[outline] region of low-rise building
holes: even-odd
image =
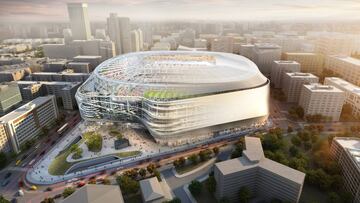
[[[105,185],[87,184],[63,200],[62,203],[124,203],[124,200],[121,192],[119,187],[118,186],[110,185]]]
[[[22,79],[26,76],[31,73],[31,69],[29,68],[21,68],[15,69],[9,69],[1,71],[0,72],[0,82],[4,82],[17,81]]]
[[[266,158],[263,151],[260,139],[253,137],[245,137],[246,150],[243,151],[243,155],[242,157],[216,163],[214,169],[214,177],[216,181],[216,190],[215,195],[218,200],[225,197],[229,199],[232,202],[238,202],[239,198],[239,192],[240,188],[244,187],[248,188],[253,196],[257,197],[257,199],[268,200],[277,199],[290,202],[298,202],[300,197],[305,177],[305,174],[301,172]]]
[[[344,182],[344,189],[352,194],[354,203],[360,202],[360,139],[352,137],[335,137],[332,142],[330,150],[332,157],[339,165],[341,169]]]
[[[316,76],[310,73],[304,73],[297,72],[293,73],[285,73],[282,85],[282,89],[287,99],[287,102],[298,102],[301,93],[302,87],[304,84],[317,83],[319,82],[319,78]]]
[[[142,196],[143,202],[146,203],[162,203],[166,201],[172,200],[172,196],[165,182],[159,182],[156,176],[151,178],[145,179],[140,181],[140,188]]]
[[[70,62],[69,64],[68,62],[67,68],[71,69],[76,73],[90,73],[91,67],[90,69],[91,64],[87,62]]]
[[[295,72],[300,72],[300,64],[295,61],[291,61],[277,60],[278,61],[274,61],[271,69],[271,73],[270,80],[274,87],[276,88],[280,88],[282,87],[282,83],[284,79],[284,73]]]
[[[92,72],[103,60],[101,56],[94,56],[84,55],[81,55],[77,56],[73,58],[74,62],[78,62],[89,63],[90,65],[90,71],[88,72]]]
[[[47,72],[36,72],[29,75],[28,79],[34,81],[56,81],[75,82],[83,82],[87,80],[87,78],[91,75],[88,73],[75,73],[63,72],[59,73]]]
[[[299,104],[304,110],[305,115],[315,115],[319,114],[323,116],[327,117],[332,121],[339,121],[343,104],[345,100],[345,93],[341,90],[333,86],[317,84],[316,82],[311,84],[304,84],[302,88],[299,100]]]
[[[43,127],[49,126],[55,122],[59,115],[57,106],[55,96],[51,95],[52,96],[39,97],[24,105],[0,118],[0,124],[4,129],[2,132],[0,129],[0,137],[7,137],[11,143],[10,143],[12,150],[16,153],[21,152],[21,146],[29,140],[33,139],[39,135]]]

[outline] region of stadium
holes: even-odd
[[[217,136],[221,133],[255,127],[265,124],[269,109],[269,80],[262,75],[255,64],[246,58],[238,55],[214,52],[162,51],[150,52],[139,52],[121,55],[105,61],[97,67],[87,81],[77,90],[76,97],[81,115],[86,121],[134,122],[141,123],[158,143],[170,145],[184,144]]]

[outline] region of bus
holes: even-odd
[[[67,130],[69,125],[67,124],[69,123],[65,123],[64,125],[57,130],[58,135],[62,135],[62,133],[63,133]]]

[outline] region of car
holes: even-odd
[[[24,194],[23,190],[19,189],[21,190],[18,190],[18,194],[17,192],[18,196],[24,196]]]
[[[79,188],[85,185],[86,183],[83,181],[81,181],[77,183],[77,187]]]
[[[5,179],[9,178],[12,174],[13,173],[9,172],[5,174],[7,175],[4,176],[4,180]]]
[[[1,186],[4,187],[9,184],[10,180],[6,180],[2,182]]]
[[[94,179],[96,179],[96,175],[91,177],[90,176],[89,180]]]
[[[48,187],[44,190],[47,191],[51,191],[54,190],[50,187]]]
[[[24,182],[23,181],[19,181],[18,183],[18,187],[20,187],[20,188],[24,186]]]
[[[52,146],[57,142],[55,140],[51,142],[51,146]]]
[[[41,152],[40,155],[41,156],[43,156],[45,154],[45,150]]]
[[[30,188],[30,189],[35,191],[36,189],[37,191],[37,187],[34,185],[33,184]]]

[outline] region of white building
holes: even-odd
[[[42,128],[53,124],[59,115],[57,106],[55,96],[51,95],[52,96],[39,97],[15,110],[0,118],[1,125],[4,130],[0,130],[0,137],[7,137],[11,143],[12,150],[17,153],[21,151],[21,147],[25,142],[34,138],[40,134]]]
[[[278,60],[280,60],[281,56],[281,47],[277,45],[273,44],[264,43],[256,43],[254,47],[253,58],[253,62],[258,66],[260,71],[266,76],[269,77],[271,72],[271,67],[273,63],[273,61]]]
[[[88,16],[88,5],[85,3],[69,3],[67,4],[68,8],[68,11],[72,33],[72,35],[73,39],[78,40],[88,40],[92,37],[91,36],[90,24]]]
[[[132,52],[136,52],[144,50],[143,49],[143,35],[141,30],[139,29],[135,29],[137,30],[132,30],[131,33],[131,40]]]
[[[245,45],[241,45],[240,48],[240,55],[241,55],[251,60],[253,60],[254,56],[254,45],[252,44],[243,44]]]
[[[344,189],[352,194],[354,203],[360,202],[360,143],[360,139],[355,137],[335,137],[332,142],[330,150],[333,159],[338,162],[341,169],[342,174],[344,181]]]
[[[171,44],[167,42],[159,42],[155,43],[151,49],[151,51],[167,51],[171,50]]]
[[[305,177],[305,174],[301,172],[279,163],[271,160],[265,157],[264,154],[260,139],[255,137],[245,137],[246,150],[243,151],[243,155],[242,157],[216,163],[214,169],[214,177],[216,181],[216,188],[215,197],[219,200],[224,197],[228,198],[232,202],[238,202],[239,198],[239,192],[240,188],[245,187],[249,189],[251,194],[255,196],[259,201],[264,200],[268,201],[274,199],[278,199],[287,202],[298,202],[300,198],[301,193]]]
[[[325,68],[332,71],[340,77],[347,81],[348,81],[356,85],[360,86],[360,59],[355,58],[346,56],[330,56],[326,58],[325,64]]]
[[[287,102],[298,102],[301,92],[303,84],[318,83],[319,79],[318,77],[310,73],[304,73],[296,72],[294,73],[285,73],[284,75],[284,79],[282,85],[282,89],[287,99]]]
[[[322,85],[317,83],[313,83],[311,84],[307,84],[303,85],[300,96],[299,100],[299,104],[304,110],[305,115],[314,115],[319,114],[327,117],[333,121],[338,121],[341,113],[345,98],[345,93],[341,90],[333,86],[326,85]]]
[[[282,87],[282,83],[284,79],[284,73],[295,72],[300,72],[300,64],[295,61],[291,61],[279,60],[275,61],[274,60],[271,70],[271,75],[270,80],[274,87],[276,88],[280,88]]]
[[[340,89],[345,92],[345,103],[349,104],[352,108],[352,115],[355,117],[360,118],[360,87],[346,81],[340,78],[334,77],[326,77],[324,83],[325,85],[329,85],[337,87],[339,89]]]

